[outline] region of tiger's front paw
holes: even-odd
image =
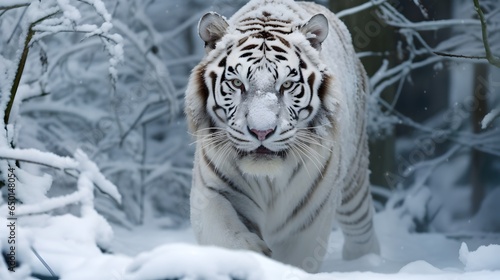
[[[249,250],[264,254],[265,255],[269,257],[271,256],[272,252],[272,251],[267,245],[260,237],[255,234],[251,232],[237,232],[236,235],[237,244],[237,248],[240,248]]]

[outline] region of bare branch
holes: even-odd
[[[452,54],[441,52],[434,51],[433,53],[440,56],[456,58],[474,59],[487,59],[487,57],[483,56],[472,56],[462,55]]]
[[[491,64],[499,68],[500,68],[500,58],[495,56],[491,51],[488,39],[487,25],[484,14],[480,6],[479,1],[480,0],[474,0],[474,7],[479,17],[481,23],[482,35],[483,42],[485,51],[486,51],[486,57],[490,64]]]
[[[9,5],[4,4],[0,4],[0,10],[8,10],[22,7],[26,7],[30,5],[31,1],[27,0],[22,0],[18,2],[20,3],[9,4]]]

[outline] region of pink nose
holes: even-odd
[[[274,129],[263,130],[251,129],[250,130],[251,134],[252,134],[258,138],[258,140],[262,141],[264,140],[274,132]]]

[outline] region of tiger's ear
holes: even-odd
[[[325,40],[327,36],[329,31],[328,22],[327,18],[322,14],[316,14],[304,25],[299,30],[305,35],[307,39],[311,44],[311,46],[318,50],[321,50],[321,43]]]
[[[209,12],[204,15],[200,20],[198,27],[199,35],[205,42],[205,48],[207,52],[208,52],[214,49],[217,42],[225,35],[228,24],[224,18],[220,15],[214,12]]]

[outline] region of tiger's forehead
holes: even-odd
[[[236,30],[246,35],[265,38],[274,34],[290,34],[293,30],[294,26],[290,20],[286,19],[281,19],[267,12],[263,12],[261,17],[247,17],[240,20],[236,23]]]
[[[290,38],[297,35],[303,36],[298,27],[303,23],[283,15],[278,11],[274,10],[270,12],[263,11],[261,12],[253,11],[244,16],[240,17],[236,20],[232,21],[230,33],[231,41],[226,44],[227,66],[230,71],[234,70],[235,74],[254,85],[259,89],[269,88],[275,85],[277,81],[293,78],[299,70],[299,66],[305,65],[300,57],[301,51],[299,47],[292,44]]]
[[[272,87],[279,79],[283,79],[289,76],[291,72],[296,72],[299,65],[299,49],[291,45],[286,39],[286,35],[282,36],[262,31],[241,38],[227,49],[227,63],[230,72],[234,69],[237,74],[245,80],[250,81],[260,89]]]

